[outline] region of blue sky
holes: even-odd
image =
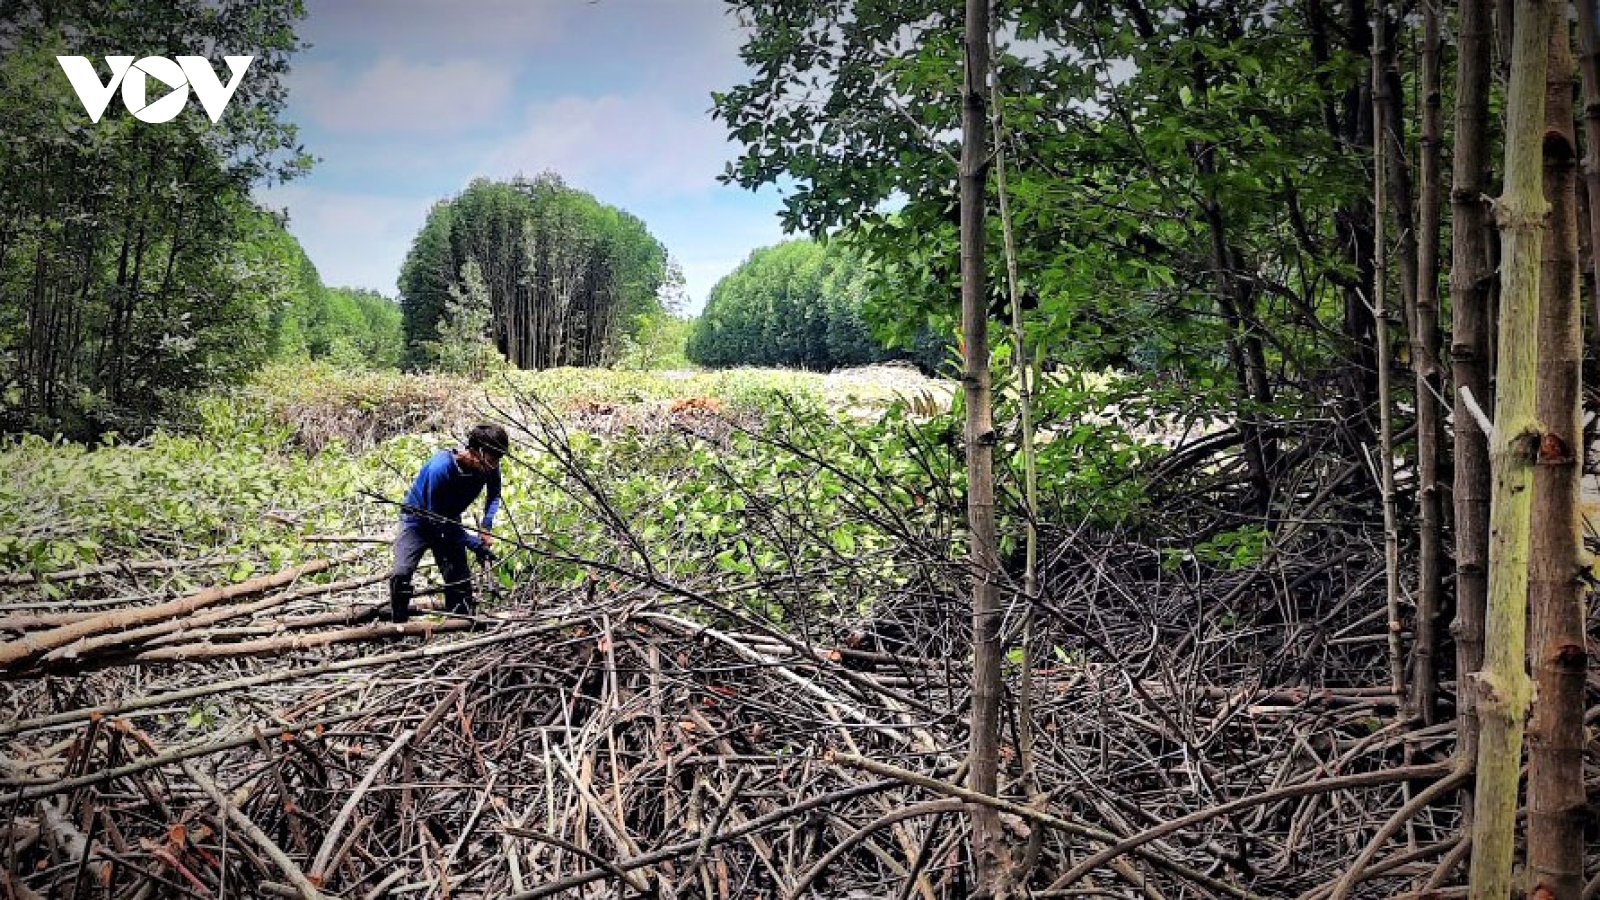
[[[290,80],[289,120],[300,126],[304,146],[320,160],[310,175],[257,194],[269,206],[288,210],[292,230],[328,284],[372,288],[393,297],[401,261],[432,202],[458,193],[474,177],[506,178],[553,169],[573,185],[640,217],[684,268],[690,311],[698,311],[714,283],[754,249],[784,239],[775,214],[781,204],[777,191],[750,192],[715,181],[737,149],[708,113],[711,92],[738,84],[746,70],[737,53],[743,36],[717,0],[312,0],[299,32],[312,46],[296,57]]]

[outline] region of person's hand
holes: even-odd
[[[477,533],[482,546],[486,548],[492,547],[494,540],[493,535],[486,531],[480,530]]]

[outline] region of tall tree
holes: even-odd
[[[973,694],[970,721],[968,776],[971,789],[990,796],[998,795],[1000,709],[1003,687],[998,538],[995,518],[994,449],[996,438],[992,421],[988,337],[988,299],[985,287],[985,212],[989,163],[987,143],[987,81],[989,74],[990,0],[966,0],[963,46],[964,73],[961,95],[961,152],[959,172],[961,309],[963,343],[968,532],[972,586]],[[1002,898],[1010,896],[1011,858],[997,810],[987,805],[969,804],[977,879],[976,898]]]
[[[1582,448],[1581,367],[1583,348],[1579,293],[1576,181],[1577,147],[1573,128],[1571,39],[1564,13],[1555,17],[1550,29],[1544,138],[1544,191],[1551,208],[1544,243],[1538,326],[1537,420],[1543,429],[1534,475],[1530,573],[1531,659],[1537,700],[1529,727],[1528,824],[1529,897],[1578,900],[1584,886],[1584,829],[1586,802],[1584,781],[1586,640],[1582,583],[1579,579],[1581,530],[1578,514]]]
[[[1441,131],[1441,47],[1440,10],[1435,2],[1423,3],[1423,22],[1420,105],[1422,120],[1419,146],[1418,261],[1410,327],[1417,427],[1418,576],[1410,708],[1429,725],[1438,718],[1438,621],[1443,604],[1444,582],[1442,464],[1445,444],[1443,423],[1442,334],[1439,322],[1441,207],[1440,189]]]
[[[1452,161],[1452,243],[1450,285],[1453,324],[1451,350],[1455,394],[1453,415],[1455,468],[1453,478],[1456,556],[1455,614],[1452,628],[1456,645],[1458,758],[1469,763],[1476,760],[1479,726],[1475,695],[1467,686],[1471,674],[1480,670],[1483,661],[1491,489],[1488,438],[1471,411],[1469,400],[1487,409],[1494,405],[1489,390],[1489,323],[1493,270],[1489,263],[1490,208],[1484,199],[1488,185],[1489,143],[1488,133],[1491,0],[1461,0]],[[1469,816],[1474,806],[1470,790],[1464,794],[1463,809]]]
[[[1378,372],[1380,498],[1383,521],[1390,687],[1397,703],[1403,703],[1405,693],[1404,662],[1401,634],[1397,512],[1396,508],[1390,318],[1388,303],[1388,251],[1385,228],[1391,202],[1396,208],[1396,218],[1401,222],[1401,282],[1415,276],[1415,241],[1407,226],[1409,206],[1409,180],[1395,173],[1404,167],[1397,158],[1394,137],[1398,131],[1388,74],[1394,52],[1389,36],[1388,12],[1380,5],[1374,17],[1376,24],[1372,61],[1374,117],[1377,124],[1374,134],[1374,246],[1373,315],[1376,323],[1375,350]]]
[[[251,229],[250,187],[274,179],[294,177],[308,165],[292,126],[282,121],[289,58],[299,45],[293,27],[304,11],[299,0],[72,3],[16,0],[0,15],[0,132],[12,137],[0,151],[0,363],[12,383],[0,394],[1,414],[29,427],[83,432],[164,415],[185,391],[243,376],[266,354],[270,308],[246,284],[255,274],[237,267],[237,244]],[[56,61],[56,55],[206,55],[216,46],[255,57],[221,120],[213,124],[196,103],[160,125],[139,121],[114,101],[98,123],[91,123]]]
[[[1585,154],[1583,165],[1587,197],[1590,258],[1590,313],[1591,345],[1600,349],[1600,289],[1596,289],[1600,284],[1600,240],[1600,5],[1594,0],[1576,0],[1584,110]]]
[[[1510,78],[1507,97],[1504,190],[1495,207],[1502,243],[1501,287],[1495,412],[1489,446],[1493,486],[1490,516],[1489,573],[1484,668],[1478,673],[1476,702],[1480,719],[1470,890],[1472,900],[1502,900],[1511,894],[1523,732],[1531,691],[1525,656],[1530,523],[1533,472],[1543,433],[1537,419],[1538,326],[1542,249],[1548,205],[1544,197],[1541,146],[1544,131],[1548,37],[1557,4],[1548,0],[1516,0]]]
[[[564,365],[599,365],[612,361],[621,350],[621,339],[662,306],[658,294],[668,276],[666,250],[636,217],[602,203],[547,173],[531,180],[518,177],[509,182],[474,181],[460,195],[436,205],[415,240],[403,266],[400,280],[409,363],[423,361],[453,290],[462,288],[461,274],[469,259],[479,266],[488,295],[495,346],[514,366],[538,369]]]

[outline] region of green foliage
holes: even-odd
[[[398,367],[402,352],[401,313],[398,303],[372,290],[337,287],[324,289],[323,298],[324,312],[320,320],[326,323],[326,331],[320,339],[309,342],[310,359],[327,359],[346,368],[365,367],[379,369]]]
[[[295,176],[309,163],[282,115],[289,56],[299,47],[293,27],[304,11],[299,0],[246,4],[177,0],[154,11],[140,4],[60,3],[20,0],[0,15],[0,81],[0,183],[0,416],[5,427],[90,435],[104,428],[139,425],[165,415],[192,390],[243,378],[268,352],[270,302],[252,289],[260,272],[239,264],[238,240],[251,226],[250,186]],[[196,103],[169,123],[151,124],[137,121],[115,99],[98,123],[91,123],[54,57],[64,54],[209,55],[215,46],[255,57],[220,122],[214,125]]]
[[[234,250],[234,269],[241,273],[240,288],[267,310],[267,358],[279,361],[324,360],[347,369],[397,367],[401,350],[401,318],[399,306],[376,292],[360,289],[324,287],[316,268],[297,241],[276,216],[252,208],[240,215],[242,232]]]
[[[1265,527],[1258,525],[1249,525],[1221,532],[1187,549],[1169,548],[1164,550],[1163,559],[1165,565],[1174,568],[1191,558],[1205,565],[1231,571],[1239,571],[1256,567],[1265,559],[1270,546],[1271,535]]]
[[[663,311],[642,315],[632,334],[621,337],[621,350],[614,368],[634,370],[664,370],[689,368],[690,362],[686,354],[687,343],[694,327],[695,320],[682,318]]]
[[[819,370],[867,364],[899,356],[875,341],[862,314],[865,276],[860,258],[840,244],[823,245],[809,240],[794,240],[755,251],[736,269],[714,286],[703,314],[697,318],[687,343],[687,358],[698,364],[716,367],[736,365],[779,366]]]
[[[638,218],[567,186],[552,173],[530,180],[519,177],[507,183],[476,179],[458,196],[434,205],[403,264],[400,280],[407,365],[422,366],[436,357],[454,290],[461,290],[467,261],[479,264],[488,303],[492,342],[515,367],[537,369],[566,365],[603,365],[615,360],[622,350],[622,337],[638,338],[638,330],[651,314],[664,311],[663,292],[682,282],[664,249]]]
[[[960,411],[913,410],[914,403],[877,397],[874,408],[859,404],[859,385],[847,395],[828,389],[822,376],[791,370],[726,370],[688,375],[573,368],[508,372],[487,382],[385,371],[349,372],[326,362],[268,366],[252,384],[205,398],[193,434],[157,433],[130,445],[110,439],[95,449],[28,437],[0,449],[0,571],[46,571],[111,559],[243,553],[245,561],[217,576],[237,580],[327,551],[298,539],[313,532],[379,531],[391,527],[396,508],[370,495],[397,500],[427,455],[459,442],[467,424],[484,416],[483,401],[514,411],[517,397],[535,397],[562,417],[568,446],[590,482],[604,488],[612,510],[597,507],[550,453],[520,450],[505,462],[506,534],[536,545],[635,567],[640,561],[612,525],[630,528],[658,572],[692,583],[705,577],[731,585],[782,576],[794,567],[823,574],[808,589],[744,594],[739,601],[778,620],[831,607],[854,615],[904,581],[905,573],[893,560],[908,547],[954,560],[961,555]],[[1134,515],[1131,505],[1114,509],[1134,443],[1114,425],[1080,425],[1041,453],[1041,487],[1048,517]],[[502,578],[577,585],[594,571],[506,544]],[[708,406],[751,426],[720,439],[659,426],[681,400],[690,425]],[[587,432],[579,413],[600,406],[618,409],[605,428]],[[1013,499],[1000,508],[1008,527],[1015,528],[1021,511]],[[1061,408],[1045,426],[1082,410]]]
[[[1361,294],[1363,241],[1371,239],[1364,157],[1371,143],[1359,90],[1368,52],[1366,31],[1339,26],[1353,13],[1346,3],[1286,7],[1263,16],[1248,5],[1092,2],[997,5],[999,44],[994,73],[1006,135],[1008,189],[1026,322],[1035,357],[1078,370],[1135,372],[1197,416],[1259,419],[1322,413],[1330,382],[1348,381],[1371,329]],[[715,98],[714,112],[743,151],[724,177],[743,186],[784,185],[786,228],[851,243],[866,260],[863,313],[878,333],[906,346],[920,330],[949,334],[959,290],[955,187],[961,67],[959,4],[901,0],[863,6],[843,0],[809,0],[780,4],[741,0],[733,4],[749,27],[742,53],[753,75]],[[996,180],[988,180],[987,250],[992,318],[1009,319]],[[1270,371],[1287,386],[1263,388]]]
[[[241,286],[268,310],[267,336],[268,358],[278,361],[303,360],[325,360],[346,368],[385,368],[398,366],[401,350],[401,315],[398,305],[376,292],[363,289],[325,287],[313,263],[276,215],[252,208],[241,216],[241,236],[234,249],[235,268],[242,273]]]
[[[814,373],[784,370],[734,369],[671,374],[613,369],[582,369],[569,367],[536,372],[518,371],[507,373],[505,384],[489,383],[488,389],[530,395],[563,411],[578,405],[617,405],[655,403],[677,400],[713,399],[730,413],[762,413],[770,410],[775,395],[822,399],[825,395],[823,379]]]
[[[301,362],[265,366],[245,387],[210,394],[195,405],[201,432],[222,443],[251,443],[282,450],[297,447],[314,453],[335,443],[354,451],[364,450],[407,433],[458,433],[477,416],[484,390],[468,380],[436,374],[409,375],[393,370],[350,370],[328,362]]]
[[[109,437],[101,446],[88,447],[28,436],[0,448],[0,572],[50,571],[117,558],[201,556],[223,552],[243,552],[267,567],[282,567],[321,552],[301,545],[298,534],[351,526],[346,508],[362,485],[383,485],[390,477],[378,456],[358,458],[334,449],[320,454],[314,463],[235,433],[223,443],[209,437],[156,433],[136,443],[122,444]],[[265,517],[269,512],[298,521],[292,529]]]
[[[469,258],[462,270],[460,285],[450,285],[450,299],[443,312],[438,329],[439,339],[426,343],[426,351],[433,368],[441,372],[481,380],[499,358],[490,337],[491,317],[489,294],[477,261]]]

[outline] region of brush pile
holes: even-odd
[[[0,897],[386,897],[959,898],[971,893],[966,803],[997,804],[1015,846],[1017,880],[1038,897],[1459,897],[1464,874],[1451,720],[1427,727],[1401,717],[1384,681],[1380,552],[1357,530],[1288,546],[1264,566],[1199,580],[1159,563],[1162,551],[1125,536],[1052,529],[1035,625],[1025,632],[1023,604],[1012,604],[1005,627],[1020,649],[1010,660],[1001,801],[974,797],[962,788],[969,689],[957,516],[933,496],[907,511],[887,487],[897,475],[859,476],[848,513],[899,539],[853,566],[774,565],[739,580],[650,557],[601,478],[561,448],[565,433],[531,416],[517,423],[519,452],[552,459],[556,479],[613,531],[609,554],[588,545],[528,544],[551,557],[582,561],[594,575],[575,587],[524,582],[474,617],[382,623],[382,540],[227,588],[170,592],[162,565],[100,567],[52,575],[73,601],[40,603],[34,578],[1,585],[0,701],[9,713],[0,733]],[[784,482],[750,489],[748,527],[807,541],[823,527],[786,502]]]

